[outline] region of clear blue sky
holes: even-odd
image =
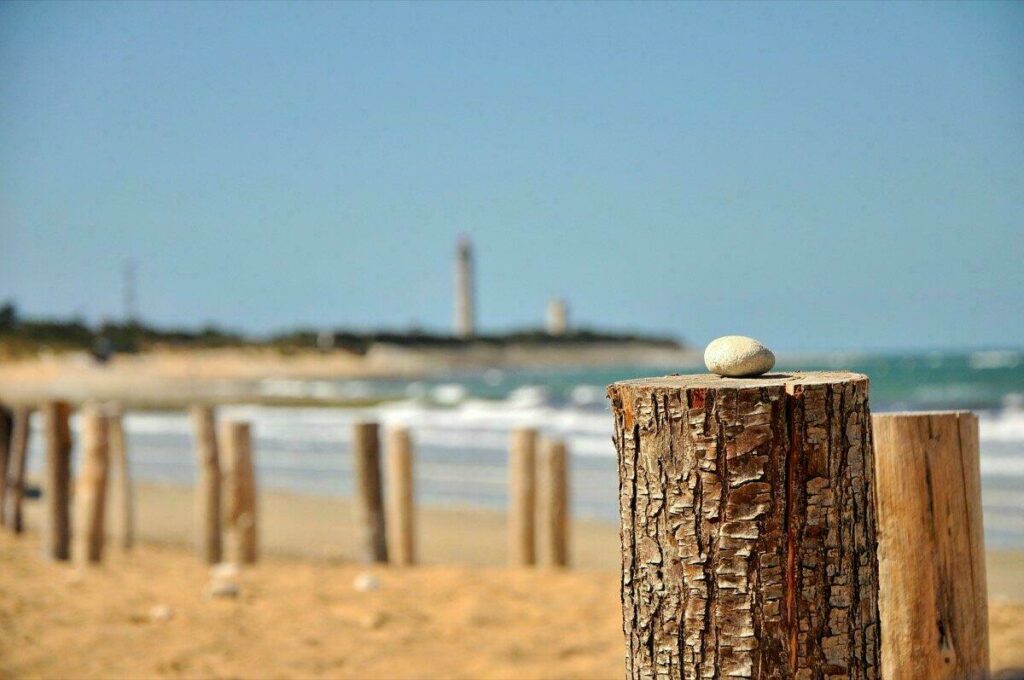
[[[256,332],[298,324],[449,328],[451,321],[451,258],[456,235],[470,233],[477,247],[479,318],[485,330],[539,323],[548,297],[565,296],[575,321],[595,326],[673,332],[699,343],[726,332],[750,334],[779,349],[1024,346],[1024,3],[858,4],[167,4],[3,3],[0,12],[0,298],[12,298],[29,314],[80,314],[91,320],[120,316],[120,265],[126,256],[139,262],[139,304],[144,320],[164,324],[217,322]]]

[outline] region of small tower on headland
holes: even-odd
[[[468,236],[462,234],[457,243],[454,277],[455,294],[454,299],[454,334],[461,338],[469,338],[475,335],[474,283],[472,255],[472,246]]]
[[[546,312],[546,329],[548,334],[554,336],[560,336],[566,333],[568,325],[568,308],[564,299],[556,298],[549,301]]]

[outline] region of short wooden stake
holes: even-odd
[[[399,566],[410,566],[416,563],[415,546],[415,533],[413,463],[412,445],[408,429],[403,427],[394,427],[389,430],[386,465],[387,471],[387,516],[388,554],[392,563]]]
[[[107,418],[110,467],[112,481],[111,490],[112,524],[114,540],[125,550],[131,549],[134,542],[134,494],[126,439],[123,426],[123,415],[119,406],[115,404],[108,406]]]
[[[5,405],[0,404],[0,509],[5,508],[8,485],[7,478],[13,438],[13,411]],[[0,512],[0,526],[6,526],[5,513]]]
[[[10,465],[8,470],[6,504],[3,510],[7,526],[14,534],[20,534],[24,530],[22,508],[25,485],[25,473],[27,469],[28,446],[31,427],[31,408],[27,406],[18,406],[13,409],[13,422]]]
[[[624,631],[627,642],[626,675],[630,678],[878,678],[881,673],[873,459],[867,377],[857,373],[795,373],[744,379],[721,378],[710,374],[621,381],[610,386],[619,467]]]
[[[70,459],[72,440],[69,423],[70,407],[65,401],[51,401],[43,404],[41,409],[44,423],[44,434],[46,451],[45,490],[46,519],[44,541],[44,553],[48,558],[56,560],[70,560],[70,521],[69,502],[70,480]]]
[[[878,414],[873,419],[877,492],[882,662],[883,676],[889,680],[984,678],[990,677],[986,579],[979,462],[978,418],[970,412]]]
[[[540,449],[540,473],[538,477],[538,511],[541,530],[541,556],[545,565],[556,567],[564,567],[568,565],[569,526],[567,456],[565,442],[543,438]]]
[[[360,422],[353,425],[353,450],[355,481],[355,505],[357,516],[357,525],[362,534],[362,559],[367,562],[387,562],[388,558],[379,455],[379,438],[377,423]]]
[[[509,533],[509,555],[510,565],[516,567],[533,566],[536,562],[535,516],[536,510],[536,460],[537,430],[530,428],[520,428],[512,431],[511,436],[509,458],[509,506],[508,511]]]
[[[250,425],[246,422],[228,421],[221,425],[220,440],[223,444],[225,471],[224,479],[226,490],[225,527],[226,561],[242,564],[256,563],[258,554],[257,533],[256,483],[252,457]]]
[[[196,549],[201,560],[208,564],[216,564],[222,560],[222,505],[221,500],[222,480],[214,411],[210,406],[193,406],[190,412],[192,422],[197,470],[195,505],[196,525]]]
[[[82,451],[75,489],[75,522],[73,540],[73,555],[76,565],[83,566],[101,562],[105,537],[106,492],[109,461],[107,418],[97,405],[85,408],[81,416]]]

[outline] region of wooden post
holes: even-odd
[[[6,505],[3,509],[7,527],[15,534],[21,534],[24,528],[22,510],[27,462],[28,445],[31,425],[31,408],[27,406],[18,406],[14,410],[10,465],[8,471]]]
[[[5,405],[0,404],[0,508],[6,507],[7,477],[13,437],[13,411]],[[4,513],[0,512],[0,526],[7,525]]]
[[[883,676],[888,680],[989,678],[989,656],[986,581],[979,462],[978,419],[970,412],[880,414],[873,417],[877,495],[882,660]]]
[[[540,520],[542,545],[541,555],[546,566],[563,567],[568,566],[568,488],[566,447],[564,442],[545,438],[541,441],[540,472],[538,476],[539,498],[538,512]]]
[[[221,522],[222,518],[221,495],[222,481],[214,412],[210,406],[192,406],[191,411],[198,476],[196,486],[195,506],[196,520],[196,549],[201,560],[208,564],[216,564],[222,560],[222,545]]]
[[[623,381],[610,386],[619,469],[622,555],[622,599],[627,650],[627,678],[877,678],[881,672],[873,465],[867,377],[850,373],[796,373],[735,380],[707,374]]]
[[[69,508],[71,436],[69,424],[70,405],[62,401],[50,401],[42,405],[46,454],[45,487],[46,521],[44,541],[44,555],[55,560],[68,560],[70,556],[70,517]]]
[[[80,566],[101,562],[105,537],[105,520],[106,490],[108,475],[108,438],[107,419],[98,406],[88,406],[81,415],[82,452],[75,490],[75,519],[73,553],[75,563]]]
[[[123,414],[118,404],[108,405],[107,418],[110,466],[113,484],[111,490],[113,514],[113,534],[118,544],[125,550],[131,549],[134,542],[134,500],[132,480],[123,423]]]
[[[403,427],[393,427],[388,434],[387,469],[387,514],[390,519],[387,523],[388,553],[392,563],[401,566],[409,566],[415,564],[415,536],[413,458],[412,447],[408,429]]]
[[[536,474],[536,454],[537,430],[530,428],[520,428],[513,431],[511,435],[509,463],[509,508],[508,512],[509,532],[509,553],[510,565],[516,567],[533,566],[536,561],[535,538]]]
[[[362,558],[367,562],[388,562],[385,527],[385,516],[382,501],[378,427],[377,423],[359,422],[353,425],[353,450],[355,481],[355,504],[357,516],[357,525],[362,533]]]
[[[257,518],[255,476],[252,459],[250,426],[247,422],[227,421],[221,427],[220,439],[224,446],[225,472],[224,480],[226,487],[225,529],[227,561],[243,564],[251,564],[257,562]]]

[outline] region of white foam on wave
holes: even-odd
[[[1024,444],[1024,411],[1016,409],[1006,409],[999,412],[988,412],[979,414],[979,437],[982,442],[1008,442]]]

